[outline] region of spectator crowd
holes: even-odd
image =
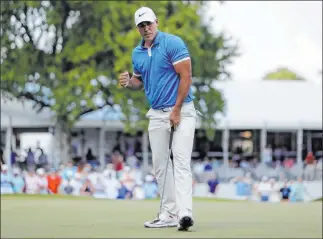
[[[270,178],[266,176],[263,176],[260,182],[254,181],[248,174],[244,177],[240,177],[234,178],[231,182],[235,183],[236,194],[238,199],[245,200],[251,200],[255,198],[261,202],[280,202],[278,201],[287,202],[287,201],[294,202],[301,202],[305,201],[305,195],[311,197],[304,183],[302,177],[298,177],[297,180],[287,180],[283,182],[280,182],[273,178]]]
[[[61,165],[57,170],[53,168],[49,170],[42,168],[31,168],[24,170],[14,166],[11,175],[8,171],[8,166],[4,164],[1,165],[1,194],[54,194],[80,196],[91,196],[96,198],[119,199],[131,199],[138,200],[159,198],[159,194],[156,180],[152,174],[143,175],[139,166],[133,167],[126,164],[120,168],[118,163],[110,163],[102,170],[87,163],[79,163],[76,165],[71,161],[65,165]],[[304,201],[304,196],[308,193],[303,183],[302,177],[298,177],[297,180],[285,180],[284,182],[264,176],[259,180],[255,179],[249,171],[245,175],[234,177],[228,182],[235,185],[236,200],[255,200],[263,202],[274,201],[286,201],[299,202]],[[209,165],[205,164],[204,168],[205,184],[208,188],[208,196],[217,197],[217,192],[222,183],[229,183],[217,177],[217,174],[211,170]],[[194,177],[193,184],[193,189],[197,182],[196,177]]]
[[[1,194],[23,193],[30,194],[58,194],[80,196],[92,196],[98,198],[121,199],[150,199],[159,197],[157,184],[152,172],[144,175],[141,166],[141,161],[137,154],[141,149],[140,141],[136,139],[131,147],[126,147],[123,151],[120,143],[115,146],[111,154],[105,156],[105,165],[101,165],[90,149],[86,152],[84,159],[76,157],[71,161],[56,168],[49,162],[48,157],[39,145],[33,150],[29,148],[18,154],[12,150],[10,159],[12,167],[11,173],[8,172],[8,168],[3,159],[3,150],[1,154]],[[209,194],[216,196],[220,184],[230,182],[235,184],[237,199],[251,200],[255,195],[260,201],[277,200],[303,201],[306,191],[302,186],[302,179],[307,181],[322,180],[322,157],[316,158],[312,152],[307,153],[301,165],[296,164],[296,159],[279,149],[272,150],[269,145],[263,154],[264,159],[262,164],[256,155],[246,155],[242,148],[236,148],[230,156],[228,165],[224,164],[223,159],[218,154],[212,154],[213,150],[221,151],[221,148],[209,148],[201,144],[202,140],[196,146],[199,155],[197,159],[192,156],[193,185],[202,183],[207,185]]]
[[[142,172],[136,168],[132,168],[128,166],[123,167],[122,170],[116,170],[113,164],[108,164],[104,170],[99,171],[98,168],[94,168],[89,164],[80,163],[76,165],[71,161],[65,165],[61,165],[59,169],[51,169],[47,171],[43,168],[30,168],[27,170],[22,170],[18,167],[14,167],[11,174],[9,174],[7,165],[1,164],[1,194],[17,194],[21,193],[32,194],[56,194],[80,196],[91,196],[99,198],[118,199],[151,199],[159,197],[156,180],[152,174],[147,174],[142,181]]]

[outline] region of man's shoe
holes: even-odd
[[[161,215],[155,219],[154,220],[149,222],[145,222],[144,225],[147,228],[163,228],[172,227],[176,227],[178,223],[178,219],[177,216],[173,216],[171,215],[165,216]]]
[[[192,217],[188,216],[183,216],[185,217],[182,217],[179,221],[177,228],[178,231],[188,231],[189,228],[194,225],[194,221],[193,221]]]

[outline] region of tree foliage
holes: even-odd
[[[207,128],[214,122],[214,113],[223,109],[223,102],[221,94],[211,87],[211,83],[223,75],[229,76],[226,67],[236,54],[237,46],[229,44],[229,40],[221,33],[215,35],[210,33],[209,22],[203,23],[201,16],[207,4],[203,1],[101,1],[53,0],[51,1],[1,1],[1,90],[8,92],[19,98],[26,98],[35,102],[40,110],[44,107],[49,107],[56,112],[57,118],[67,123],[70,127],[84,114],[108,105],[120,104],[125,115],[126,129],[137,129],[146,127],[145,115],[149,107],[143,92],[134,92],[129,90],[121,89],[116,80],[118,75],[125,70],[132,72],[131,57],[132,50],[140,42],[140,36],[134,25],[133,13],[141,6],[147,6],[152,8],[159,19],[159,30],[179,35],[188,45],[192,57],[196,108],[203,113],[203,123],[202,127]]]
[[[264,77],[264,80],[306,80],[301,76],[300,76],[296,73],[292,71],[287,68],[279,68],[275,70],[266,74]]]

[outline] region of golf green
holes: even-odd
[[[182,238],[240,238],[244,237],[253,238],[322,238],[322,202],[304,203],[281,203],[269,204],[254,202],[231,202],[212,200],[194,199],[194,208],[195,224],[189,232],[178,232],[176,228],[150,229],[144,228],[143,223],[154,218],[159,207],[159,202],[155,200],[146,201],[125,201],[57,196],[37,196],[19,195],[5,196],[1,195],[1,238],[121,238],[129,237],[136,238],[171,238],[175,237]]]

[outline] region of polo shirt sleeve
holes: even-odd
[[[133,69],[133,75],[139,77],[141,77],[141,73],[139,71],[136,67],[135,63],[133,62],[132,61]]]
[[[139,70],[135,61],[134,51],[132,54],[132,60],[133,74],[134,75],[138,77],[141,77],[141,74]]]
[[[180,37],[176,36],[172,36],[168,41],[167,48],[167,52],[168,56],[170,59],[172,64],[174,65],[185,60],[190,59],[190,55],[187,47],[183,40]]]

